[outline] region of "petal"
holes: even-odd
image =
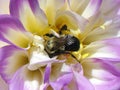
[[[72,10],[77,13],[79,13],[80,16],[85,9],[89,2],[89,0],[69,0],[70,4],[70,6],[71,10]]]
[[[39,8],[39,4],[37,0],[11,0],[10,5],[10,11],[11,15],[12,15],[20,19],[26,29],[27,30],[35,34],[37,34],[41,35],[43,33],[43,29],[45,31],[44,29],[47,27],[48,23],[45,15],[43,11]],[[14,8],[15,7],[17,8]]]
[[[0,48],[4,46],[8,45],[8,44],[2,41],[0,41]]]
[[[56,19],[56,26],[62,27],[65,23],[68,27],[68,28],[72,29],[76,29],[75,30],[79,28],[80,30],[80,32],[82,32],[86,26],[88,22],[86,19],[75,13],[71,11],[65,11],[61,13],[59,13],[57,14]]]
[[[84,49],[82,53],[84,59],[84,55],[87,55],[88,58],[103,58],[107,60],[113,60],[111,59],[118,61],[120,61],[120,47],[119,49],[120,43],[120,38],[115,38],[111,39],[107,39],[102,41],[97,41],[90,44],[85,48]]]
[[[8,86],[1,77],[0,75],[0,90],[8,90]]]
[[[108,81],[107,84],[101,85],[95,85],[95,89],[98,90],[119,90],[120,88],[120,82],[119,84],[120,78],[117,78],[111,81]]]
[[[0,18],[0,39],[4,41],[7,41],[9,44],[10,42],[22,48],[27,48],[29,44],[31,39],[29,38],[32,38],[31,34],[27,33],[24,29],[24,28],[19,20],[11,16],[5,15],[1,15]]]
[[[72,74],[70,65],[58,63],[57,64],[53,63],[51,67],[51,70],[50,69],[48,66],[49,66],[51,65],[46,66],[48,67],[48,69],[46,67],[46,72],[48,70],[48,72],[46,74],[46,78],[50,77],[49,78],[49,79],[46,80],[47,82],[43,85],[41,86],[41,90],[44,89],[42,90],[46,90],[50,88],[51,88],[55,90],[62,90],[60,89],[66,90],[66,88],[70,88],[70,90],[78,90],[76,88],[75,81],[73,81],[73,74]],[[50,81],[48,82],[47,80],[48,80]],[[51,75],[50,73],[51,72]],[[50,74],[47,74],[48,73]]]
[[[51,64],[48,64],[45,70],[44,77],[44,83],[49,83],[49,79],[51,71]]]
[[[56,81],[53,82],[50,82],[43,85],[42,85],[41,90],[49,90],[49,89],[51,90],[52,89],[52,90],[62,90],[63,89],[63,90],[66,90],[66,88],[69,88],[67,86],[69,83],[72,82],[72,76],[74,75],[72,73],[68,73],[61,76]],[[50,88],[52,88],[50,89]],[[70,87],[71,87],[71,86]],[[75,88],[75,87],[74,87]],[[69,90],[69,89],[68,90]]]
[[[119,78],[120,74],[120,70],[118,69],[117,68],[113,63],[109,62],[104,59],[95,59],[95,63],[96,62],[100,63],[101,67],[105,68],[103,69],[109,72],[115,76],[118,76]],[[112,75],[111,74],[111,76],[112,76]]]
[[[95,41],[106,39],[118,37],[120,36],[120,28],[119,30],[120,26],[120,23],[119,25],[120,21],[120,17],[119,16],[112,19],[112,20],[107,22],[101,26],[89,32],[88,32],[86,36],[82,36],[85,37],[83,42],[84,44],[88,44]]]
[[[52,82],[50,83],[51,87],[55,90],[61,90],[62,88],[70,83],[72,79],[73,75],[72,73],[67,73],[69,74],[66,74],[58,78],[56,82]]]
[[[2,48],[0,48],[0,74],[5,81],[8,82],[9,82],[9,81],[13,75],[16,71],[18,69],[22,66],[26,64],[27,63],[28,63],[27,55],[25,51],[22,50],[17,48],[14,46],[6,46]]]
[[[8,14],[9,12],[9,1],[11,0],[1,0],[0,5],[0,14]]]
[[[120,15],[120,8],[117,13],[117,15]]]
[[[58,10],[59,9],[65,4],[65,0],[52,0],[51,2],[48,0],[39,0],[40,7],[45,11],[47,7],[50,7],[51,6]]]
[[[83,39],[86,38],[87,35],[90,35],[88,34],[97,28],[99,27],[103,27],[102,26],[105,22],[104,16],[99,12],[100,13],[97,13],[94,15],[89,18],[91,19],[88,19],[88,23],[84,30],[84,31],[81,35],[81,36]]]
[[[89,4],[88,5],[82,14],[83,17],[88,19],[89,18],[94,15],[99,11],[102,1],[103,0],[90,0]]]
[[[87,89],[92,90],[94,90],[94,88],[92,84],[92,83],[89,82],[88,79],[83,76],[76,73],[74,73],[75,75],[78,88],[78,90],[89,90]],[[87,87],[86,88],[86,86],[87,86]]]
[[[63,63],[52,63],[52,65],[51,65],[50,81],[54,81],[57,80],[59,76],[61,75],[61,72],[64,73],[68,72],[68,70],[65,70],[65,69],[68,69],[66,68],[67,66],[66,67],[62,65],[64,64],[64,62]],[[64,71],[62,69],[64,69]],[[64,68],[63,68],[64,67]]]
[[[99,59],[86,59],[86,61],[85,59],[83,63],[82,61],[83,71],[84,69],[84,75],[88,78],[90,79],[95,78],[101,80],[99,79],[104,80],[111,80],[112,78],[116,78],[116,76],[111,73],[112,71],[111,69],[111,72],[109,68],[109,71],[106,67],[105,69],[105,65],[109,66],[106,61],[106,64],[104,60],[103,62],[102,58],[101,60]],[[96,84],[102,84],[102,80],[101,82],[97,82],[96,80]],[[111,66],[113,67],[112,64]],[[110,63],[109,61],[108,63]]]
[[[95,89],[99,90],[103,89],[104,90],[119,90],[120,86],[119,88],[120,82],[119,84],[120,76],[119,78],[120,71],[118,71],[112,63],[105,61],[101,59],[102,60],[98,59],[88,59],[84,61],[82,65],[83,65],[84,73],[87,78],[89,78],[90,82],[94,85]]]
[[[67,90],[81,90],[82,87],[82,90],[86,90],[91,89],[89,90],[94,90],[90,83],[87,79],[83,78],[82,80],[81,76],[82,78],[81,74],[82,76],[81,69],[81,65],[77,64],[76,65],[72,65],[73,71],[72,73],[72,69],[65,72],[66,71],[59,73],[57,80],[52,80],[54,81],[51,80],[50,82],[43,85],[42,86],[45,90],[51,88],[55,90],[62,90],[60,89]],[[84,80],[88,85],[88,87],[87,87],[82,83]],[[69,66],[68,64],[69,68],[71,68],[70,64]],[[63,65],[63,66],[67,67],[64,65]],[[54,70],[53,74],[55,72]],[[78,75],[75,74],[77,73]],[[75,77],[77,76],[78,78]],[[53,65],[52,67],[54,67]],[[52,69],[51,70],[52,72]]]
[[[27,65],[23,66],[22,68],[18,69],[16,73],[14,75],[11,81],[10,80],[9,90],[15,90],[13,89],[17,88],[17,90],[39,90],[41,82],[42,82],[42,78],[41,74],[38,70],[36,71],[30,71],[27,69]]]
[[[120,7],[120,1],[118,0],[103,0],[103,2],[101,6],[101,11],[100,9],[101,13],[105,16],[105,19],[108,19],[106,20],[114,18],[117,14],[118,11]],[[106,5],[107,7],[108,8],[105,7]]]
[[[84,77],[81,73],[81,67],[78,63],[77,65],[74,65],[72,66],[73,70],[74,77],[78,88],[78,90],[94,90],[94,88],[92,84],[90,83],[88,79]]]
[[[62,8],[63,4],[64,6],[65,0],[50,0],[52,1],[48,0],[39,0],[40,6],[44,11],[46,14],[48,21],[48,22],[50,25],[54,25],[55,21],[55,17],[56,17],[57,10],[61,10],[59,9]]]

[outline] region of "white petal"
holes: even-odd
[[[23,66],[22,68],[18,69],[16,73],[14,75],[10,83],[9,88],[11,90],[17,89],[18,90],[39,90],[41,82],[42,82],[42,76],[40,72],[38,71],[40,70],[36,71],[31,71],[27,69],[27,65]]]
[[[8,86],[5,82],[1,77],[0,75],[0,90],[8,90]]]
[[[103,0],[90,0],[90,1],[84,12],[83,11],[82,16],[88,19],[90,17],[94,15],[99,11],[102,1]]]

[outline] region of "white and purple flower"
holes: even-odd
[[[120,90],[120,30],[120,0],[10,0],[10,15],[6,14],[0,16],[0,40],[8,43],[9,45],[0,48],[0,74],[3,79],[7,84],[10,90]],[[69,34],[74,36],[78,38],[80,42],[80,49],[74,52],[70,52],[77,58],[73,58],[70,54],[64,54],[58,55],[52,58],[51,59],[45,50],[44,51],[45,45],[45,39],[44,35],[48,33],[54,32],[55,34],[60,35],[58,33],[65,24],[68,30],[63,32],[63,34]]]

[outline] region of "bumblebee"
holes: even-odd
[[[49,56],[51,58],[58,55],[65,54],[70,54],[75,58],[70,52],[77,51],[79,50],[80,46],[80,41],[78,40],[79,39],[74,36],[67,34],[69,35],[61,35],[58,37],[53,34],[51,34],[48,33],[44,35],[50,38],[49,39],[45,41],[45,50]]]

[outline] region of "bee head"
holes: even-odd
[[[75,51],[79,50],[80,46],[80,40],[79,42],[78,38],[74,37],[76,36],[66,35],[65,39],[66,37],[65,50],[68,51]]]

